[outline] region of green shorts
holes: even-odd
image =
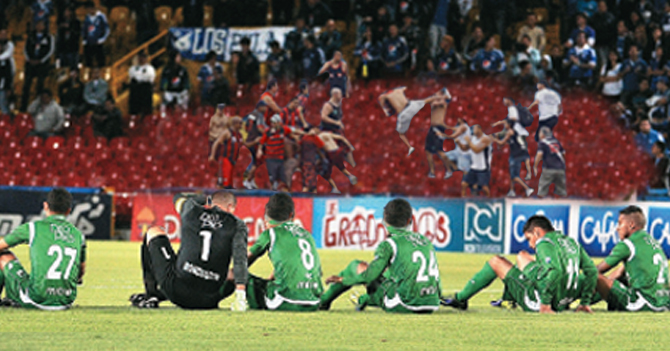
[[[7,263],[2,273],[4,276],[4,282],[6,293],[6,297],[12,301],[17,303],[22,307],[35,307],[33,306],[22,303],[20,296],[21,291],[27,292],[30,283],[30,279],[29,275],[22,266],[18,260],[14,260]]]
[[[427,306],[411,306],[404,303],[397,291],[397,284],[391,280],[382,276],[366,286],[367,292],[359,298],[359,304],[366,304],[367,306],[380,307],[386,312],[405,313],[430,313],[435,311],[439,308],[439,304]]]
[[[249,274],[247,285],[247,299],[250,309],[263,310],[290,311],[309,312],[318,310],[320,301],[317,297],[314,302],[310,301],[303,303],[297,301],[293,301],[282,296],[277,293],[278,288],[273,281],[266,280]]]
[[[608,310],[611,311],[650,311],[657,312],[668,311],[668,306],[665,304],[659,304],[646,298],[636,289],[628,287],[618,280],[615,280],[609,293],[607,298]]]
[[[540,303],[540,298],[539,293],[536,289],[534,283],[541,265],[531,261],[522,272],[516,265],[512,267],[503,280],[504,286],[503,300],[508,301],[512,301],[518,304],[525,312],[535,312],[539,311]]]

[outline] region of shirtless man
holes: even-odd
[[[471,156],[468,144],[465,139],[466,137],[470,137],[472,133],[470,128],[463,118],[458,118],[456,126],[445,126],[453,132],[449,135],[437,132],[438,137],[445,139],[447,138],[454,139],[455,149],[445,153],[450,162],[448,167],[450,172],[462,171],[464,176],[469,171],[471,163]]]
[[[413,117],[426,105],[438,100],[443,100],[445,96],[440,96],[434,95],[423,100],[408,100],[405,95],[406,87],[399,87],[383,93],[379,96],[378,100],[387,118],[397,114],[396,132],[398,132],[401,139],[409,149],[408,156],[416,149],[411,145],[405,135],[409,128]]]
[[[425,147],[429,168],[428,178],[435,178],[435,172],[434,155],[437,154],[445,166],[446,170],[444,179],[448,179],[452,174],[452,169],[455,169],[455,166],[447,157],[443,149],[443,141],[446,136],[444,133],[447,127],[444,121],[447,109],[452,97],[446,88],[436,94],[436,96],[442,96],[444,100],[437,100],[431,103],[431,126],[426,137]],[[438,133],[442,135],[441,137]]]
[[[324,176],[332,186],[332,193],[340,193],[335,183],[332,178],[332,167],[334,166],[338,168],[341,172],[347,176],[353,186],[357,183],[357,178],[347,170],[344,164],[344,159],[346,151],[337,144],[337,141],[340,141],[346,145],[350,150],[354,150],[353,145],[343,136],[330,132],[324,132],[319,133],[319,138],[325,143],[323,148],[326,153],[330,163],[329,169]]]
[[[268,106],[265,116],[264,125],[270,125],[270,118],[275,114],[281,114],[282,108],[276,103],[275,98],[279,90],[278,81],[272,78],[268,83],[265,92],[261,95],[260,100],[264,102]]]

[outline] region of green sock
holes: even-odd
[[[456,294],[456,299],[460,301],[465,301],[469,299],[480,291],[487,287],[495,280],[497,276],[495,272],[487,262],[481,270],[472,277],[472,278],[461,291]]]
[[[329,289],[321,296],[321,306],[329,308],[331,303],[345,292],[351,288],[350,286],[346,286],[341,283],[335,283],[330,285]],[[354,260],[341,272],[337,275],[344,278],[347,277],[352,277],[358,274],[358,265],[362,262],[358,260]]]

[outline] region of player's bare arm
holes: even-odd
[[[303,106],[298,106],[298,116],[303,126],[303,127],[307,127],[308,125],[304,116],[304,110]]]
[[[454,139],[466,132],[467,128],[465,125],[461,125],[456,127],[450,128],[451,129],[455,131],[450,135],[447,138]]]
[[[468,145],[473,152],[477,153],[481,152],[493,142],[489,136],[484,136],[477,145],[473,144],[470,137],[465,137],[465,139]]]
[[[6,242],[4,238],[0,238],[0,252],[1,252],[9,248],[9,246]]]
[[[337,125],[341,127],[342,128],[344,128],[343,122],[330,118],[329,115],[333,110],[331,104],[327,103],[323,106],[321,113],[321,117],[323,121],[328,123]]]
[[[318,72],[318,75],[320,75],[326,72],[327,69],[331,66],[332,62],[332,60],[328,60],[330,61],[326,61],[323,66],[322,66]]]
[[[382,94],[378,97],[378,101],[382,109],[387,117],[392,115],[390,113],[385,105],[385,104],[387,100],[387,94],[385,93],[383,94]]]
[[[332,138],[343,141],[350,149],[355,150],[355,149],[348,139],[343,136],[335,134],[331,134]]]
[[[267,105],[270,108],[275,112],[277,113],[281,113],[282,111],[282,109],[278,106],[274,100],[274,99],[269,96],[265,96],[263,99],[263,100]]]
[[[535,158],[533,170],[536,177],[538,174],[538,168],[543,156],[543,153],[540,151],[538,151]]]
[[[215,162],[215,157],[217,148],[225,141],[229,139],[231,135],[229,131],[225,130],[217,139],[213,144],[212,147],[210,151],[210,155],[208,160],[211,162]]]
[[[538,100],[534,100],[531,104],[531,105],[528,106],[528,110],[530,110],[535,106],[539,104],[539,101]]]

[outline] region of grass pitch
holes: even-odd
[[[290,313],[255,311],[234,314],[228,309],[231,301],[223,301],[217,311],[184,311],[164,302],[159,310],[140,310],[129,307],[128,296],[142,289],[138,243],[89,241],[87,274],[74,308],[63,312],[50,312],[14,309],[0,309],[0,350],[239,350],[373,350],[377,349],[398,350],[517,350],[521,349],[548,350],[640,350],[666,349],[670,338],[668,331],[670,313],[660,314],[643,313],[631,314],[606,312],[603,304],[596,305],[596,312],[593,316],[568,312],[553,316],[545,316],[489,307],[489,301],[500,297],[503,285],[498,281],[472,300],[469,312],[459,312],[444,308],[431,315],[393,315],[371,308],[361,313],[355,312],[346,295],[335,302],[331,311],[312,313]],[[459,289],[488,259],[489,255],[455,254],[439,253],[438,257],[444,292],[450,293]],[[337,273],[355,258],[372,259],[372,252],[348,251],[320,251],[325,276]],[[253,266],[251,272],[263,276],[269,275],[271,267],[266,257]],[[28,269],[27,251],[25,245],[14,251]]]

